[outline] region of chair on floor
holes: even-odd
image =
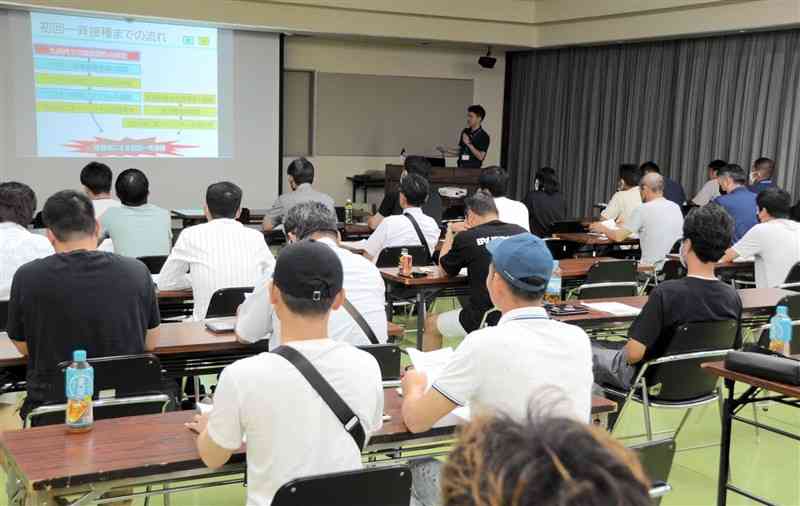
[[[587,273],[586,282],[575,289],[573,293],[578,299],[588,299],[626,297],[638,295],[637,269],[637,262],[633,260],[615,260],[598,262],[591,266]]]
[[[233,287],[231,288],[225,288],[217,290],[212,296],[206,314],[206,318],[215,318],[235,316],[238,308],[245,300],[245,295],[253,292],[254,287]]]
[[[283,485],[276,494],[272,502],[272,506],[407,506],[410,502],[412,478],[408,465],[395,465],[352,471],[335,473],[297,479]]]
[[[613,399],[625,399],[618,420],[622,417],[632,401],[643,404],[645,432],[648,442],[653,440],[651,408],[686,409],[685,413],[674,433],[674,439],[678,436],[692,410],[696,407],[715,402],[722,403],[722,397],[719,391],[717,378],[703,371],[700,367],[701,363],[721,359],[732,349],[739,348],[739,323],[733,319],[723,321],[690,323],[679,326],[662,356],[645,362],[638,370],[631,389],[626,391],[605,385],[601,385],[607,396]]]
[[[575,243],[554,238],[545,238],[544,240],[554,259],[557,260],[572,258],[576,250]]]
[[[93,358],[88,360],[94,369],[94,420],[159,413],[164,412],[172,398],[166,390],[162,377],[161,363],[155,355],[149,354]],[[46,400],[45,404],[31,411],[26,418],[24,426],[29,427],[64,423],[66,406],[65,389],[65,372],[71,362],[66,361],[59,364],[47,383],[49,388],[45,395]]]
[[[636,452],[645,471],[652,483],[650,490],[650,496],[654,501],[654,505],[658,505],[663,497],[671,491],[672,487],[668,484],[668,480],[674,460],[676,449],[675,438],[666,438],[632,445],[628,447]]]
[[[427,246],[415,245],[417,246],[405,246],[384,248],[380,253],[375,265],[379,268],[398,267],[399,261],[403,249],[407,250],[408,254],[412,256],[414,266],[426,266],[431,264],[431,258],[428,251]]]
[[[9,302],[7,301],[0,301],[0,332],[5,332],[7,329],[8,316],[8,312]]]
[[[151,274],[159,274],[163,266],[167,259],[167,256],[145,256],[137,258],[146,265],[149,270]]]
[[[664,264],[662,268],[662,277],[664,281],[672,280],[681,278],[686,277],[687,273],[687,269],[683,266],[679,260],[669,259]]]
[[[796,291],[800,292],[800,262],[798,262],[793,265],[782,284],[778,286],[778,288]]]

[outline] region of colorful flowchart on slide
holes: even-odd
[[[214,158],[219,156],[218,37],[218,29],[35,13],[31,17],[38,157],[197,157]]]

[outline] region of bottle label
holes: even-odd
[[[94,389],[93,380],[93,368],[80,369],[69,367],[66,372],[66,395],[67,399],[66,422],[69,426],[76,427],[87,427],[93,423],[92,398]]]

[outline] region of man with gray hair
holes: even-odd
[[[664,179],[659,173],[651,172],[643,177],[640,182],[640,189],[642,197],[643,205],[635,209],[629,220],[618,228],[610,228],[600,223],[593,223],[590,228],[594,232],[605,234],[614,241],[622,241],[637,234],[640,240],[641,260],[642,264],[653,265],[658,269],[662,267],[666,256],[670,251],[675,243],[682,237],[683,215],[680,207],[675,203],[664,198]]]
[[[423,341],[423,350],[441,349],[443,337],[462,337],[480,328],[485,316],[493,307],[486,284],[491,257],[485,246],[492,240],[504,238],[527,232],[524,228],[518,225],[505,223],[499,220],[496,199],[487,191],[479,191],[465,199],[466,221],[462,223],[450,223],[440,254],[440,268],[450,276],[456,276],[463,268],[467,269],[470,288],[469,299],[464,301],[463,308],[429,316]],[[499,312],[486,316],[486,324],[495,325],[499,319]]]
[[[340,247],[335,213],[323,203],[311,201],[298,204],[289,210],[284,221],[284,229],[290,242],[296,242],[309,239],[322,243],[331,248],[343,265],[345,297],[354,310],[358,312],[380,342],[387,342],[387,322],[385,308],[385,285],[377,267],[366,258]],[[270,350],[281,344],[280,324],[269,301],[268,284],[272,276],[271,271],[256,282],[254,291],[239,308],[236,329],[237,335],[241,341],[251,343],[265,338],[270,340]],[[358,345],[370,344],[370,340],[351,314],[343,307],[332,312],[329,322],[329,337],[333,340]]]
[[[747,188],[748,177],[746,171],[738,165],[729,164],[718,171],[718,179],[721,189],[725,194],[713,200],[727,210],[734,220],[735,224],[734,235],[732,239],[734,244],[740,240],[750,229],[758,223],[758,209],[756,201],[757,195]]]

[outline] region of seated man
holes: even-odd
[[[364,241],[361,245],[369,258],[376,262],[382,250],[386,248],[394,247],[422,245],[427,247],[430,255],[434,253],[441,233],[436,220],[424,214],[421,207],[426,201],[430,187],[424,177],[416,174],[408,174],[400,181],[399,200],[404,214],[385,217],[368,240]],[[425,241],[421,242],[413,223],[417,223]]]
[[[629,221],[616,228],[608,227],[602,223],[593,223],[590,227],[591,231],[604,234],[614,241],[622,241],[634,234],[638,235],[640,240],[641,260],[643,264],[652,265],[660,269],[675,243],[681,238],[683,222],[683,215],[680,207],[675,203],[664,198],[664,181],[661,175],[656,173],[649,173],[642,178],[640,188],[644,204],[634,210]]]
[[[755,257],[755,279],[757,288],[766,288],[775,287],[783,283],[792,267],[800,260],[800,224],[790,219],[791,197],[786,191],[773,187],[762,190],[757,196],[758,216],[760,223],[753,227],[725,253],[722,262],[728,262],[740,257]]]
[[[753,164],[751,171],[750,185],[747,188],[752,192],[758,194],[765,189],[778,187],[774,181],[775,171],[775,163],[772,159],[761,157],[756,160]]]
[[[32,189],[25,184],[14,182],[0,183],[0,301],[8,300],[12,280],[15,273],[21,266],[33,260],[51,255],[54,251],[52,246],[46,237],[32,233],[28,229],[36,208],[36,196]]]
[[[644,163],[640,166],[640,170],[643,176],[654,173],[662,176],[664,183],[664,190],[663,192],[664,198],[675,203],[676,205],[681,206],[686,202],[687,198],[684,190],[680,183],[666,176],[662,175],[659,167],[654,161],[649,161]]]
[[[288,213],[284,222],[284,228],[291,243],[309,239],[314,240],[331,248],[339,259],[343,269],[343,285],[347,299],[368,324],[378,341],[385,343],[387,339],[387,324],[385,306],[385,285],[380,272],[374,264],[362,256],[340,247],[335,214],[323,204],[318,202],[306,202],[294,206]],[[250,343],[266,338],[270,340],[270,349],[280,346],[282,342],[280,324],[269,301],[268,287],[273,274],[270,270],[255,284],[255,290],[239,308],[236,331],[240,341]],[[370,345],[370,340],[353,318],[343,307],[331,312],[327,334],[330,339],[357,345]]]
[[[654,504],[648,493],[650,483],[636,454],[601,428],[568,419],[534,415],[523,420],[515,420],[503,415],[475,419],[463,429],[443,469],[440,505],[445,506],[475,506],[498,505],[533,506],[610,506],[650,506]]]
[[[500,167],[495,166],[483,169],[479,177],[478,185],[478,189],[484,190],[488,192],[494,197],[499,216],[501,222],[520,226],[527,231],[530,231],[530,222],[528,209],[524,203],[510,199],[506,197],[509,177],[507,171]]]
[[[442,201],[438,191],[438,187],[430,186],[430,181],[432,169],[430,162],[424,157],[420,156],[407,156],[404,161],[404,170],[401,175],[401,179],[407,174],[417,174],[425,178],[429,183],[429,196],[427,201],[422,205],[422,209],[425,214],[435,219],[437,223],[441,222],[443,211]],[[403,211],[399,201],[399,191],[394,191],[386,194],[381,202],[377,213],[368,219],[368,225],[373,231],[381,223],[386,216],[401,215]]]
[[[320,202],[327,206],[331,211],[335,212],[335,202],[329,195],[319,192],[312,187],[315,176],[315,169],[312,163],[305,158],[300,158],[292,161],[287,170],[289,186],[292,191],[279,196],[264,218],[262,225],[264,231],[269,232],[282,223],[287,212],[297,204],[311,201]]]
[[[737,242],[754,226],[758,223],[756,199],[756,194],[747,189],[747,175],[742,167],[730,163],[718,171],[718,179],[720,187],[725,193],[713,201],[722,206],[734,220],[734,232],[732,238],[732,244]]]
[[[606,385],[625,390],[629,390],[640,363],[663,356],[677,327],[685,323],[730,320],[739,320],[742,304],[737,291],[714,277],[714,268],[730,242],[733,226],[730,216],[718,205],[710,204],[691,211],[684,222],[680,257],[688,272],[686,278],[662,282],[652,291],[646,304],[628,331],[628,339],[624,347],[604,346],[599,343],[593,344],[595,382],[600,385]]]
[[[472,332],[479,329],[486,313],[493,307],[487,287],[486,281],[492,257],[487,250],[487,244],[494,239],[501,239],[526,232],[523,228],[517,225],[503,223],[499,220],[494,198],[487,192],[479,190],[473,195],[465,199],[466,223],[450,223],[440,254],[440,266],[449,276],[456,276],[462,268],[467,268],[470,287],[469,303],[464,308],[428,316],[423,344],[426,351],[442,348],[442,337],[463,337]],[[493,312],[485,318],[488,325],[495,325],[499,319],[499,313]]]
[[[639,186],[641,178],[641,172],[637,166],[630,164],[622,164],[620,167],[620,173],[619,190],[613,195],[606,208],[601,213],[602,220],[614,220],[616,223],[621,224],[628,222],[634,210],[642,205],[642,199]]]
[[[208,186],[204,211],[208,222],[190,227],[182,231],[171,253],[162,268],[158,278],[159,290],[173,290],[191,287],[193,291],[194,306],[193,319],[202,321],[205,317],[213,294],[219,289],[250,286],[253,280],[267,272],[271,272],[274,265],[274,258],[260,232],[246,227],[236,219],[241,211],[242,191],[235,183],[221,182]]]
[[[20,353],[28,357],[27,376],[27,397],[21,411],[22,420],[32,410],[53,394],[51,376],[58,373],[57,364],[71,359],[75,349],[85,349],[89,358],[143,353],[155,348],[160,320],[157,297],[148,268],[137,260],[97,251],[99,228],[91,201],[81,193],[66,189],[51,196],[44,205],[43,216],[48,229],[48,238],[55,248],[56,254],[29,263],[21,267],[14,276],[9,307],[8,334]]]
[[[81,171],[80,178],[84,191],[92,201],[97,219],[101,218],[109,208],[118,207],[122,204],[111,196],[111,187],[113,176],[111,169],[105,164],[94,161],[86,165]]]
[[[128,169],[118,175],[115,185],[116,193],[122,203],[122,207],[113,207],[107,210],[100,220],[102,225],[103,233],[112,239],[115,253],[129,257],[164,256],[169,254],[172,243],[171,220],[170,213],[166,210],[148,203],[149,189],[149,182],[144,173],[137,169]]]
[[[696,196],[692,199],[692,203],[698,206],[704,206],[716,198],[720,196],[720,190],[718,178],[718,174],[719,170],[726,166],[727,162],[720,160],[713,160],[708,164],[707,171],[708,179]]]
[[[331,409],[294,365],[275,353],[263,353],[233,363],[224,369],[218,383],[211,415],[199,415],[187,426],[198,433],[197,448],[204,463],[212,469],[222,467],[247,438],[248,505],[269,505],[282,485],[296,478],[362,468],[361,450]],[[330,310],[340,308],[346,296],[342,288],[343,272],[336,253],[328,246],[311,241],[302,241],[284,248],[278,258],[269,292],[274,311],[282,323],[282,342],[304,356],[358,417],[367,438],[381,428],[384,402],[380,368],[372,356],[348,344],[331,340],[328,336]]]

